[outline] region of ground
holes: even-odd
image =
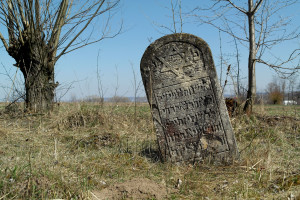
[[[161,163],[158,158],[158,150],[150,111],[148,104],[139,104],[135,109],[134,104],[127,103],[123,104],[62,103],[55,107],[54,111],[48,114],[33,114],[21,112],[17,106],[5,110],[5,104],[0,104],[0,199],[104,199],[175,199],[300,199],[300,106],[279,106],[255,105],[255,114],[251,116],[237,115],[231,119],[240,153],[240,160],[235,161],[232,166],[214,166],[208,163],[203,163],[175,165],[168,163]]]

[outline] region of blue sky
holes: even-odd
[[[101,42],[78,50],[64,56],[59,60],[56,66],[56,80],[60,83],[62,88],[68,87],[72,82],[72,87],[63,98],[63,100],[68,100],[73,96],[79,99],[92,95],[98,95],[97,72],[97,57],[99,52],[98,66],[100,71],[101,81],[105,96],[109,97],[115,94],[122,96],[133,96],[134,91],[133,86],[133,68],[138,78],[137,82],[141,80],[139,69],[140,60],[145,50],[150,43],[149,40],[154,41],[166,34],[171,33],[152,24],[157,23],[170,26],[172,22],[170,17],[172,13],[165,7],[170,7],[170,0],[130,0],[122,2],[118,13],[114,18],[112,26],[112,30],[117,30],[122,20],[124,28],[123,33],[112,39],[108,39]],[[190,18],[184,18],[183,32],[190,33],[202,38],[207,42],[212,51],[217,70],[220,77],[220,52],[219,31],[207,25],[200,25]],[[257,65],[257,91],[264,91],[265,87],[272,79],[275,73],[266,66]],[[9,57],[4,48],[0,48],[0,73],[4,73],[3,64],[10,72],[13,77],[16,69],[11,65],[15,63],[13,59]],[[278,47],[273,49],[274,53],[284,57],[292,49],[299,48],[300,42],[299,40],[292,43],[287,43]],[[234,44],[231,42],[232,38],[221,32],[223,54],[230,54],[234,53]],[[247,59],[248,57],[246,49],[240,45],[241,57],[241,72],[245,85],[247,82]],[[283,11],[282,15],[293,15],[297,20],[295,27],[300,25],[299,15],[300,5],[298,4]],[[182,0],[183,13],[188,11],[206,1]],[[0,86],[11,86],[11,81],[5,76],[0,74]],[[7,89],[0,88],[0,100],[5,100],[7,93]],[[233,93],[232,89],[228,87],[225,93]],[[138,96],[144,96],[143,87]],[[229,61],[229,64],[235,65],[234,61]],[[60,98],[60,94],[63,90],[57,94]],[[156,30],[159,29],[162,33]]]

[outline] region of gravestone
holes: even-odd
[[[157,138],[162,158],[164,161],[179,162],[190,162],[210,160],[216,163],[226,162],[227,163],[238,157],[238,152],[234,135],[220,87],[210,49],[206,42],[196,36],[188,34],[171,34],[163,37],[157,40],[147,48],[141,60],[141,73],[149,104],[151,108],[153,120],[156,130]]]

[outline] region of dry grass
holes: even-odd
[[[158,162],[156,139],[148,105],[144,104],[138,106],[136,116],[132,104],[106,104],[102,107],[96,104],[77,103],[67,104],[61,105],[48,115],[33,115],[18,113],[12,115],[4,114],[0,115],[0,199],[91,199],[91,191],[100,190],[114,184],[135,178],[146,178],[166,186],[170,199],[288,199],[294,195],[294,199],[300,199],[300,106],[270,106],[260,105],[255,108],[257,114],[250,117],[240,116],[232,119],[237,141],[242,157],[232,166],[213,166],[206,164],[188,165],[175,165]],[[178,187],[178,179],[183,183]],[[0,104],[0,111],[5,108]]]

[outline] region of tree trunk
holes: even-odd
[[[55,89],[57,85],[54,81],[54,68],[44,67],[40,65],[34,65],[33,63],[33,67],[32,65],[27,72],[23,73],[25,81],[25,85],[26,97],[25,101],[27,110],[34,112],[42,112],[46,111],[51,110],[53,106],[54,94]]]
[[[58,84],[54,82],[54,66],[53,57],[52,53],[42,39],[38,37],[27,37],[32,35],[28,34],[25,34],[25,41],[21,46],[20,43],[15,43],[18,45],[11,45],[9,50],[9,54],[17,61],[16,66],[19,67],[23,74],[25,82],[25,103],[27,111],[36,112],[44,112],[52,109],[52,105],[54,100],[54,91]]]
[[[253,10],[253,0],[248,0],[248,2],[249,10],[247,14],[248,18],[249,30],[249,49],[248,68],[248,84],[247,99],[244,108],[244,112],[248,114],[251,114],[253,109],[253,105],[255,101],[256,93],[256,76],[255,72],[256,56],[257,51],[256,48],[255,33],[254,14],[252,10]]]

